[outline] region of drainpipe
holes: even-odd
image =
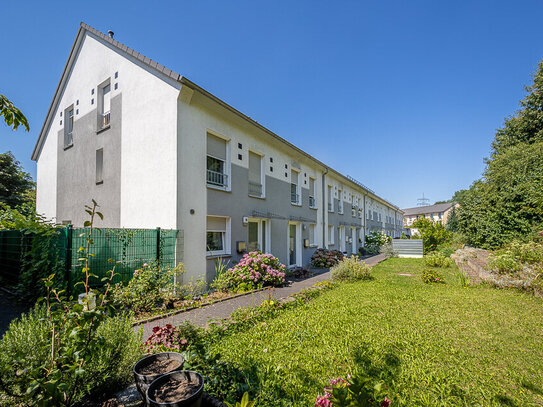
[[[325,187],[325,178],[329,170],[326,166],[325,171],[322,175],[322,213],[323,227],[322,225],[323,233],[323,248],[327,245],[325,244],[326,240],[326,230],[325,217],[327,212],[327,208],[325,206],[326,202],[325,202],[327,191]]]
[[[364,194],[363,197],[363,205],[364,209],[363,220],[363,239],[362,244],[365,248],[365,239],[367,231],[366,230],[367,225],[366,200],[366,194]]]

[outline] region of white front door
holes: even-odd
[[[268,223],[267,219],[250,218],[248,224],[248,251],[260,251],[264,253],[269,253],[269,239],[269,230]]]

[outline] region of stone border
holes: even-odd
[[[193,306],[176,310],[163,314],[157,315],[147,318],[135,321],[131,324],[134,327],[141,325],[161,319],[162,319],[176,315],[196,309],[201,308],[229,300],[244,296],[265,290],[269,289],[269,287],[265,287],[263,288],[257,289],[241,293],[231,296],[200,304],[200,305]]]

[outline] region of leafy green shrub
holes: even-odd
[[[523,243],[517,240],[515,240],[507,246],[506,249],[509,252],[517,259],[522,262],[532,264],[536,263],[543,262],[543,245],[539,243],[532,241],[527,243]]]
[[[418,219],[413,223],[412,227],[418,229],[420,237],[423,241],[423,246],[424,254],[428,253],[437,249],[438,246],[451,241],[453,236],[453,233],[445,229],[441,221],[435,222],[429,219]]]
[[[440,245],[437,250],[439,253],[445,257],[449,258],[456,250],[455,248],[449,245]]]
[[[372,407],[386,407],[390,406],[391,402],[387,396],[387,390],[383,382],[371,377],[364,377],[358,376],[352,377],[348,375],[347,379],[339,378],[330,380],[328,386],[324,388],[324,396],[317,396],[315,403],[315,407],[345,407],[349,406]]]
[[[166,269],[160,268],[155,264],[149,266],[146,262],[141,269],[135,270],[132,278],[125,286],[122,282],[117,284],[112,288],[113,304],[120,309],[130,309],[136,312],[141,312],[150,311],[158,306],[162,305],[167,296],[171,295],[174,291],[173,282],[173,277],[174,273],[180,273],[183,269],[183,265],[179,264],[175,269]]]
[[[520,261],[516,259],[514,255],[510,252],[506,252],[508,251],[490,257],[488,263],[489,269],[494,270],[502,274],[519,272],[522,268],[522,265]]]
[[[433,252],[424,256],[424,260],[426,265],[431,267],[435,267],[446,268],[450,266],[452,261],[439,252]]]
[[[345,259],[331,269],[331,276],[332,280],[337,281],[352,281],[370,279],[371,277],[370,275],[371,269],[368,265],[361,260],[354,256],[352,256]]]
[[[270,254],[264,254],[258,251],[246,253],[239,262],[233,267],[228,269],[221,278],[220,285],[224,289],[238,292],[242,292],[264,286],[277,286],[283,284],[285,280],[285,266],[277,258]],[[215,287],[219,286],[218,282]]]
[[[64,376],[61,380],[68,389],[74,388],[76,379],[84,385],[78,388],[72,398],[72,402],[76,402],[91,392],[95,394],[102,394],[117,389],[121,385],[131,380],[131,368],[141,355],[141,336],[133,332],[131,315],[125,314],[106,318],[98,325],[94,339],[95,343],[85,365],[70,376]],[[11,323],[9,328],[0,341],[0,367],[2,386],[0,390],[4,390],[8,394],[23,396],[15,399],[21,399],[30,405],[37,404],[41,397],[34,398],[34,392],[25,395],[27,388],[31,388],[37,377],[42,376],[41,371],[51,367],[51,351],[50,347],[52,327],[51,321],[47,317],[47,308],[43,305],[38,305]],[[64,331],[56,339],[66,344],[68,341],[67,336],[73,333]]]
[[[312,267],[319,268],[330,268],[338,264],[344,258],[343,253],[338,250],[330,250],[322,248],[318,248],[314,253],[311,259],[311,263]]]
[[[442,276],[434,269],[432,269],[426,268],[425,270],[424,268],[422,275],[422,279],[424,283],[445,283],[445,282]]]
[[[188,350],[194,350],[201,351],[203,347],[203,330],[187,321],[176,327],[168,324],[163,327],[157,326],[153,328],[153,333],[144,344],[145,353],[170,352],[168,351],[177,352]]]
[[[398,257],[398,251],[394,249],[393,248],[392,243],[388,243],[381,247],[381,248],[380,252],[387,257],[391,257],[393,258]]]

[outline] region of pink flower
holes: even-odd
[[[382,401],[380,406],[383,407],[389,407],[391,405],[391,401],[385,396],[384,400]]]

